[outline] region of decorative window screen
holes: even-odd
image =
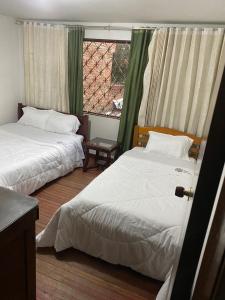
[[[120,117],[122,108],[124,88],[128,67],[128,63],[130,47],[130,43],[122,41],[89,40],[85,40],[83,44],[83,75],[84,97],[84,111],[90,113],[112,116],[116,117]]]

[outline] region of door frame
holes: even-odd
[[[207,142],[203,159],[197,184],[193,202],[188,223],[177,270],[171,294],[171,300],[175,300],[180,299],[185,300],[189,300],[191,297],[192,288],[202,248],[215,199],[224,165],[225,157],[225,71],[224,69],[218,94]]]
[[[225,168],[223,171],[223,177],[221,183],[221,188],[217,196],[218,200],[216,204],[216,209],[214,206],[214,214],[212,223],[210,228],[208,237],[207,242],[202,260],[194,290],[193,297],[194,300],[199,300],[203,299],[206,300],[215,299],[213,295],[214,295],[221,285],[223,289],[223,295],[225,295],[225,283],[221,284],[220,279],[225,278],[225,274],[221,275],[225,270],[224,268],[225,264],[225,242],[224,238],[225,220]]]

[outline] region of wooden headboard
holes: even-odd
[[[84,137],[84,141],[87,141],[88,139],[88,127],[89,129],[88,120],[88,115],[85,115],[81,116],[75,115],[79,120],[81,124],[77,132],[77,134],[83,135]],[[18,120],[22,117],[23,113],[23,112],[22,108],[26,106],[21,103],[18,103]],[[43,109],[45,108],[34,107],[39,109]],[[67,114],[69,113],[65,113],[63,114]]]
[[[190,150],[190,156],[197,158],[199,150],[202,140],[202,138],[197,137],[194,135],[190,134],[180,131],[172,129],[161,127],[141,127],[137,125],[136,125],[134,129],[133,142],[133,147],[137,146],[141,147],[145,147],[148,141],[149,137],[149,131],[154,131],[166,134],[175,135],[184,135],[189,137],[193,139],[194,141],[192,146]]]

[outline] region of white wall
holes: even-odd
[[[22,90],[22,85],[20,81],[21,75],[20,73],[21,67],[19,44],[18,26],[15,23],[15,19],[9,17],[1,16],[0,14],[0,124],[8,122],[12,122],[16,120],[17,116],[17,103],[21,96]]]
[[[89,114],[90,128],[90,138],[101,137],[107,139],[117,140],[117,136],[119,127],[119,124],[120,120],[102,116],[90,115]]]

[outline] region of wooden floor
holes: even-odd
[[[37,256],[37,300],[57,299],[66,300],[74,299],[79,300],[134,300],[155,299],[157,293],[161,285],[161,283],[141,275],[133,271],[128,268],[112,265],[101,260],[94,258],[74,249],[67,250],[60,254],[56,254],[53,249],[49,249],[45,248],[38,251]],[[49,184],[35,193],[34,196],[38,198],[39,204],[40,215],[36,226],[38,234],[45,226],[59,206],[72,198],[77,194],[91,181],[101,172],[97,170],[90,170],[84,174],[81,169],[77,169],[72,173]]]

